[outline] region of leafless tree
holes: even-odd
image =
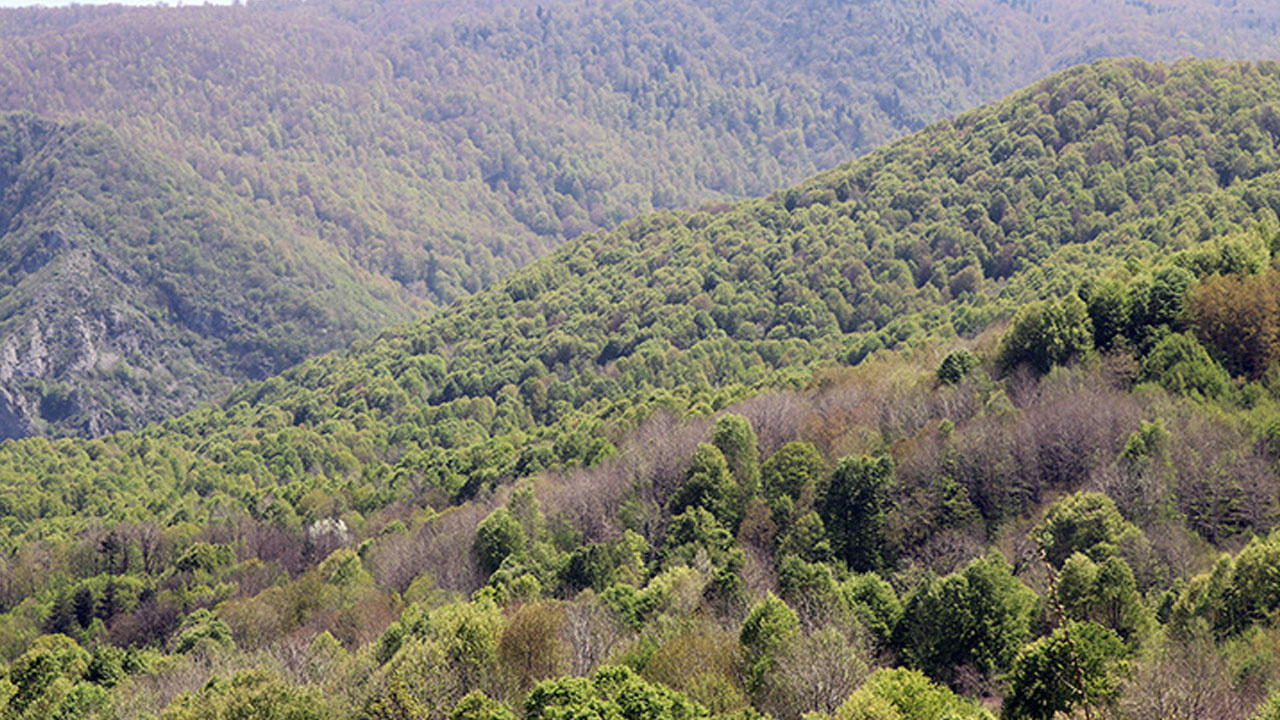
[[[1263,697],[1255,689],[1243,687],[1237,682],[1227,662],[1207,634],[1184,641],[1170,639],[1162,640],[1138,666],[1132,678],[1125,683],[1120,705],[1130,720],[1201,720],[1208,717],[1217,720],[1245,720]]]
[[[757,696],[757,706],[781,720],[793,720],[811,712],[831,714],[862,684],[869,672],[872,654],[860,627],[849,633],[834,626],[828,626],[796,639],[780,652],[775,665]]]
[[[588,589],[584,591],[572,602],[565,607],[564,635],[569,649],[570,672],[576,676],[585,676],[607,660],[616,651],[632,638],[633,634],[617,621],[613,613],[593,591]]]

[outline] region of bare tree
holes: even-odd
[[[1229,666],[1207,632],[1187,641],[1167,639],[1159,643],[1138,666],[1132,678],[1125,683],[1120,706],[1131,720],[1201,720],[1208,717],[1217,720],[1244,720],[1264,697],[1255,689],[1243,687],[1238,683]]]
[[[866,678],[870,669],[871,652],[864,632],[855,623],[853,631],[848,633],[834,626],[826,626],[806,636],[799,637],[780,652],[773,670],[767,676],[757,695],[759,707],[780,720],[794,720],[809,712],[832,714]]]
[[[564,636],[568,646],[570,672],[576,676],[585,676],[605,661],[632,638],[633,634],[619,623],[613,613],[593,591],[589,589],[584,591],[571,603],[565,607]]]

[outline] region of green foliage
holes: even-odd
[[[888,644],[903,614],[903,606],[897,594],[888,582],[875,573],[866,573],[852,575],[841,586],[841,591],[846,602],[863,625],[883,644]]]
[[[637,720],[687,720],[709,717],[709,713],[684,695],[646,682],[625,667],[607,666],[596,671],[590,678],[566,678],[544,681],[536,686],[525,701],[525,717],[531,720],[566,720],[570,718],[589,720],[608,720],[612,718],[625,718]]]
[[[481,691],[476,690],[469,693],[459,702],[448,716],[448,720],[516,720],[515,714],[505,704],[490,698]]]
[[[241,670],[228,679],[211,680],[199,693],[188,693],[177,698],[161,714],[162,720],[233,720],[250,717],[263,720],[323,720],[336,716],[317,691],[298,688],[269,672],[262,670]]]
[[[1077,492],[1060,499],[1049,508],[1035,530],[1050,563],[1059,568],[1067,558],[1078,551],[1096,562],[1103,562],[1117,553],[1122,542],[1139,536],[1141,531],[1122,516],[1111,498],[1099,492]]]
[[[842,7],[816,4],[795,15],[761,2],[745,11],[721,0],[709,7],[683,2],[559,7],[553,13],[468,2],[444,14],[411,4],[389,8],[333,2],[212,9],[194,14],[151,10],[9,14],[0,68],[3,108],[57,114],[73,137],[115,129],[127,150],[66,155],[20,177],[15,197],[33,182],[65,189],[49,208],[20,214],[2,272],[24,286],[10,306],[54,329],[42,337],[63,361],[34,374],[50,391],[22,390],[22,433],[92,434],[141,424],[225,394],[229,381],[267,373],[483,287],[565,241],[649,211],[760,195],[1033,81],[1078,55],[1073,29],[1088,21],[1079,8],[1010,3],[954,16],[923,0]],[[833,285],[782,309],[789,332],[822,333],[828,317],[846,331],[882,326],[913,288],[970,301],[1023,260],[1014,242],[1038,243],[1032,262],[1053,242],[1090,240],[1148,195],[1162,197],[1164,174],[1192,175],[1200,185],[1224,185],[1274,169],[1266,143],[1268,95],[1239,99],[1257,114],[1230,112],[1229,136],[1213,121],[1184,126],[1224,142],[1181,143],[1192,136],[1158,101],[1132,119],[1111,112],[1108,91],[1128,80],[1108,73],[1104,89],[1085,85],[1051,93],[1034,117],[1008,113],[973,138],[981,164],[966,166],[949,145],[935,153],[976,190],[948,199],[946,186],[877,189],[877,226],[896,234],[917,222],[920,240],[891,237],[866,273],[841,262],[850,282],[881,284],[871,302]],[[1226,9],[1202,3],[1156,14],[1114,0],[1107,3],[1106,56],[1266,56],[1268,9],[1246,28]],[[100,353],[123,356],[114,366],[71,370],[79,320],[157,343],[138,352],[106,332],[93,339]],[[762,319],[746,304],[675,318],[687,337],[710,318],[737,335],[766,337]],[[850,198],[845,186],[796,188],[779,194],[778,206],[790,215]],[[592,347],[592,359],[606,365],[646,340],[642,325]],[[1068,154],[1054,185],[999,183],[1054,161]],[[395,408],[417,394],[382,383],[366,386],[374,404]],[[38,166],[71,138],[8,154]],[[46,291],[55,271],[73,277],[82,298]],[[160,174],[121,159],[137,148],[167,167]],[[73,260],[86,241],[106,263],[88,269]],[[530,277],[510,287],[517,302],[538,293],[541,283]],[[1027,192],[1052,198],[1053,214],[1029,212]],[[934,227],[939,197],[964,220]],[[876,27],[880,40],[848,48],[849,33]],[[964,247],[967,257],[934,262],[938,247]],[[990,39],[974,42],[974,25],[990,29]],[[821,50],[796,62],[800,43]],[[625,248],[601,259],[625,261]]]
[[[1060,301],[1033,304],[1019,311],[1010,328],[1002,340],[996,359],[997,365],[1006,373],[1023,364],[1042,374],[1047,373],[1053,366],[1062,364],[1092,349],[1094,328],[1085,304],[1075,295]]]
[[[821,456],[812,444],[803,442],[789,442],[768,458],[763,465],[761,473],[764,493],[777,521],[784,524],[789,521],[797,510],[815,503],[824,463]]]
[[[0,653],[17,661],[46,629],[65,629],[87,647],[141,647],[145,661],[96,650],[80,673],[55,677],[30,707],[96,709],[214,662],[230,666],[326,629],[331,641],[289,671],[339,708],[372,719],[447,715],[473,689],[513,706],[533,681],[562,673],[585,674],[614,658],[719,711],[794,709],[823,687],[822,709],[834,710],[881,650],[958,687],[991,690],[1036,627],[1036,600],[1001,560],[977,557],[995,544],[1018,552],[1019,517],[1088,480],[1117,500],[1067,495],[1042,523],[1072,617],[1092,618],[1137,642],[1148,633],[1138,589],[1159,603],[1175,637],[1204,623],[1265,662],[1269,551],[1251,550],[1238,561],[1264,580],[1247,581],[1230,558],[1206,578],[1174,578],[1234,532],[1267,532],[1276,513],[1267,390],[1179,398],[1152,384],[1130,393],[1127,383],[1165,340],[1192,330],[1196,291],[1174,253],[1269,222],[1277,205],[1267,109],[1274,67],[1191,62],[1169,67],[1111,60],[1055,77],[1004,103],[959,117],[770,199],[649,216],[579,240],[445,312],[241,390],[232,400],[141,431],[89,441],[31,439],[0,445]],[[1112,354],[1036,377],[1021,374],[941,387],[926,359],[958,344],[990,349],[990,339],[957,340],[1037,300],[1059,309],[1076,287],[1088,319],[1107,318]],[[778,588],[749,614],[739,642],[690,651],[695,629],[743,618],[750,594]],[[1223,187],[1221,156],[1248,147],[1250,156]],[[1096,304],[1095,277],[1116,278],[1112,308]],[[72,395],[49,384],[38,389],[55,415]],[[750,482],[755,447],[782,448],[759,467],[760,490]],[[889,349],[857,368],[833,366],[871,346]],[[176,654],[232,637],[239,652]],[[537,474],[498,512],[488,509],[520,477]],[[10,671],[0,694],[25,692]],[[881,575],[847,575],[850,567],[880,567]],[[1154,529],[1150,543],[1125,517]],[[159,677],[130,681],[143,665]],[[895,707],[867,699],[868,714]],[[961,568],[940,580],[927,570]]]
[[[907,664],[941,680],[949,680],[958,667],[967,666],[986,674],[994,674],[1008,669],[1029,635],[1032,616],[1038,606],[1035,594],[1012,575],[1010,565],[999,554],[973,560],[961,571],[940,579],[929,577],[914,588],[905,600],[901,620],[897,625],[894,641]]]
[[[799,619],[794,610],[770,592],[764,600],[752,607],[740,630],[739,640],[744,649],[748,687],[753,688],[758,686],[775,664],[777,651],[799,631]]]
[[[816,511],[810,511],[795,521],[791,529],[783,535],[778,545],[778,557],[795,556],[807,562],[830,562],[834,555],[824,522]]]
[[[864,456],[860,458],[849,457],[842,459],[837,465],[820,501],[821,514],[825,522],[835,554],[856,572],[866,572],[880,568],[883,563],[882,546],[887,492],[893,480],[894,466],[892,457],[871,458]]]
[[[89,668],[91,656],[73,640],[63,635],[47,635],[39,638],[19,657],[9,667],[7,679],[13,690],[3,711],[5,719],[32,717],[55,717],[62,713],[74,714],[83,696],[75,691]],[[102,704],[101,697],[96,704]]]
[[[229,626],[206,609],[199,609],[187,616],[177,630],[174,651],[178,653],[187,653],[200,648],[208,650],[222,650],[234,648],[234,643]]]
[[[990,720],[990,714],[977,705],[958,696],[946,687],[932,682],[920,672],[903,668],[879,669],[869,677],[865,685],[850,696],[834,715],[834,720]]]
[[[691,509],[701,508],[706,510],[727,527],[735,527],[739,518],[737,514],[739,487],[720,449],[713,445],[702,442],[694,453],[683,482],[667,503],[670,514],[677,515]]]
[[[1010,690],[1003,707],[1002,717],[1011,720],[1042,720],[1053,717],[1057,713],[1069,713],[1080,705],[1101,706],[1113,701],[1127,670],[1127,651],[1122,640],[1113,631],[1096,623],[1074,623],[1032,643],[1019,654],[1009,674]]]
[[[411,608],[399,622],[397,650],[376,674],[380,690],[366,698],[364,712],[374,718],[432,715],[444,716],[471,690],[493,691],[498,683],[498,650],[501,628],[501,615],[495,604],[487,597],[472,602],[445,605],[426,615],[418,608]],[[384,636],[377,653],[382,657],[392,643]]]
[[[1192,120],[1216,134],[1236,117],[1224,94],[1186,88],[1238,85],[1240,101],[1264,106],[1270,76],[1255,66],[1195,63],[1171,68],[1114,60],[1074,71],[992,107],[968,114],[808,182],[790,196],[695,212],[652,215],[606,234],[588,235],[459,306],[340,354],[307,362],[284,376],[245,388],[223,406],[190,413],[139,435],[118,435],[90,444],[19,444],[0,452],[0,497],[13,533],[53,518],[102,517],[147,508],[143,515],[164,525],[181,513],[196,520],[214,502],[229,502],[253,516],[267,513],[285,528],[302,518],[294,504],[316,489],[340,507],[368,515],[397,502],[441,508],[501,482],[549,468],[591,464],[610,454],[613,435],[661,408],[677,414],[722,407],[758,388],[803,381],[810,367],[848,355],[851,344],[875,336],[882,345],[908,344],[970,326],[971,322],[1078,285],[1079,277],[1116,262],[1127,238],[1139,238],[1161,253],[1200,237],[1254,225],[1270,211],[1266,150],[1230,188],[1203,185],[1214,161],[1197,146],[1184,149],[1172,129]],[[1107,205],[1095,237],[1059,247],[1055,238],[1075,237],[1076,225],[1058,199],[1103,183],[1106,165],[1151,202]],[[1135,124],[1097,117],[1077,142],[1049,133],[1078,94],[1100,108],[1148,94],[1169,100],[1139,124],[1154,129],[1150,138]],[[998,298],[980,293],[945,307],[929,278],[975,262],[1003,285]],[[761,469],[765,491],[784,523],[807,512],[803,485],[780,493]],[[1111,148],[1117,133],[1123,150],[1103,164],[1080,162],[1086,150]],[[1018,219],[994,221],[989,209],[1007,201]],[[1161,170],[1157,159],[1175,144],[1184,159]],[[852,308],[854,333],[844,332],[839,298]],[[597,360],[610,342],[628,351],[601,365]],[[920,233],[938,240],[927,253],[910,242]],[[988,152],[1003,141],[1032,154]],[[905,197],[929,201],[918,208],[895,208]],[[1043,107],[1032,101],[1040,91],[1060,98]],[[969,156],[985,158],[981,172],[966,167]],[[268,492],[289,481],[289,493]],[[1020,182],[1031,171],[1040,184]],[[1051,253],[1063,263],[1040,264]]]
[[[1272,252],[1268,244],[1266,228],[1260,225],[1251,233],[1239,233],[1221,237],[1182,252],[1175,256],[1174,261],[1178,266],[1185,268],[1200,279],[1213,275],[1240,275],[1261,273],[1269,264]]]
[[[1140,376],[1143,380],[1157,383],[1171,392],[1183,394],[1193,394],[1209,398],[1223,397],[1230,391],[1230,379],[1226,371],[1210,357],[1202,345],[1189,335],[1178,333],[1168,335],[1158,343],[1144,359],[1142,363]]]
[[[0,225],[4,335],[16,347],[38,343],[42,357],[3,383],[15,403],[1,435],[98,435],[142,426],[225,396],[234,384],[278,372],[305,358],[342,347],[388,323],[410,318],[410,310],[392,297],[388,280],[365,279],[349,259],[291,227],[288,219],[256,205],[215,179],[199,177],[183,155],[165,157],[159,151],[166,143],[142,141],[98,121],[51,120],[13,113],[0,115],[0,170],[13,194]]]
[[[1258,710],[1251,720],[1277,720],[1280,716],[1280,692],[1273,692]]]
[[[1236,557],[1230,575],[1230,581],[1224,592],[1219,625],[1229,631],[1239,632],[1254,624],[1266,621],[1280,604],[1280,534],[1273,533],[1266,537],[1254,538]]]
[[[1100,564],[1077,551],[1069,557],[1063,565],[1058,582],[1058,594],[1064,608],[1072,620],[1091,621],[1114,630],[1127,640],[1139,641],[1152,629],[1154,622],[1138,591],[1132,570],[1124,560],[1118,557],[1109,557]]]
[[[192,545],[175,561],[174,566],[179,572],[193,572],[214,573],[219,569],[231,565],[234,560],[234,551],[228,545],[213,545],[202,542],[197,542]]]
[[[1226,599],[1231,590],[1234,580],[1234,557],[1224,553],[1218,559],[1210,572],[1192,577],[1185,585],[1170,611],[1169,625],[1180,634],[1189,635],[1197,624],[1201,623],[1221,633],[1230,632],[1235,624],[1232,613],[1226,611]]]
[[[496,509],[477,525],[474,547],[482,565],[489,573],[497,570],[507,558],[524,552],[526,543],[523,527],[505,506]]]
[[[1125,284],[1116,280],[1105,280],[1087,287],[1086,307],[1094,333],[1094,343],[1097,348],[1104,351],[1111,350],[1116,341],[1127,336],[1132,325],[1131,316],[1132,309],[1128,288]]]
[[[949,352],[940,364],[935,373],[940,383],[952,385],[957,384],[962,379],[981,364],[981,357],[969,350],[962,349]]]
[[[748,419],[740,415],[730,413],[718,418],[713,429],[713,443],[723,454],[739,490],[742,499],[738,503],[740,511],[745,508],[745,499],[760,493],[760,465],[757,436]]]

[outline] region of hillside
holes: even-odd
[[[650,215],[583,237],[440,313],[238,391],[223,405],[99,440],[20,440],[0,447],[0,654],[11,663],[0,692],[16,718],[45,708],[108,717],[222,717],[267,703],[314,717],[515,716],[610,710],[619,689],[680,717],[939,717],[990,718],[979,699],[1015,720],[1094,705],[1134,720],[1167,716],[1172,702],[1192,716],[1245,720],[1280,689],[1276,658],[1276,463],[1280,422],[1280,275],[1274,260],[1280,248],[1280,64],[1187,61],[1168,66],[1125,59],[1075,68],[764,199]],[[1092,689],[1087,697],[1059,681],[1077,661]],[[1211,676],[1213,693],[1191,692]]]
[[[161,419],[191,407],[197,400],[225,393],[234,381],[273,374],[310,355],[343,346],[380,325],[405,317],[390,310],[396,290],[335,257],[303,252],[275,220],[169,159],[130,146],[105,127],[83,122],[60,124],[21,114],[0,115],[0,263],[6,269],[0,289],[0,437],[19,437],[51,429],[95,436]]]
[[[1275,54],[1276,9],[1267,3],[994,2],[742,3],[682,0],[613,0],[603,3],[263,2],[241,7],[0,10],[0,110],[25,110],[63,126],[86,121],[110,126],[124,145],[158,153],[206,183],[228,224],[271,222],[259,271],[284,288],[314,284],[293,258],[324,257],[316,272],[359,276],[377,299],[362,312],[373,318],[404,318],[475,292],[579,234],[610,228],[639,213],[766,194],[1064,67],[1106,55],[1267,57]],[[3,434],[92,434],[130,426],[221,397],[224,388],[246,377],[214,353],[197,352],[191,370],[154,355],[140,362],[180,381],[163,395],[92,384],[53,365],[32,365],[17,374],[28,384],[63,385],[87,404],[74,418],[37,417],[32,393],[12,403]],[[315,330],[288,326],[297,305],[268,306],[245,330],[292,340],[301,354],[340,345],[313,337],[350,338],[353,325],[316,319]],[[128,294],[130,315],[164,313],[145,293]],[[183,330],[157,327],[159,345],[176,343]],[[299,353],[290,350],[257,365],[270,370]],[[234,281],[213,294],[241,297]]]

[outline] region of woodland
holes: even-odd
[[[97,437],[173,417],[202,404],[219,404],[245,380],[260,380],[466,298],[567,242],[654,210],[689,208],[765,195],[1070,66],[1113,55],[1169,61],[1188,55],[1249,59],[1276,58],[1280,10],[1265,1],[872,0],[868,1],[581,0],[437,2],[326,0],[227,7],[0,9],[0,112],[0,195],[0,437]]]
[[[1280,112],[1280,62],[1098,60],[1036,81],[1004,99],[941,121],[766,197],[646,213],[610,229],[592,229],[447,307],[233,390],[224,401],[133,430],[88,438],[26,438],[0,443],[0,718],[542,719],[943,720],[1084,718],[1259,720],[1280,719]],[[28,118],[8,125],[19,135],[40,124]]]

